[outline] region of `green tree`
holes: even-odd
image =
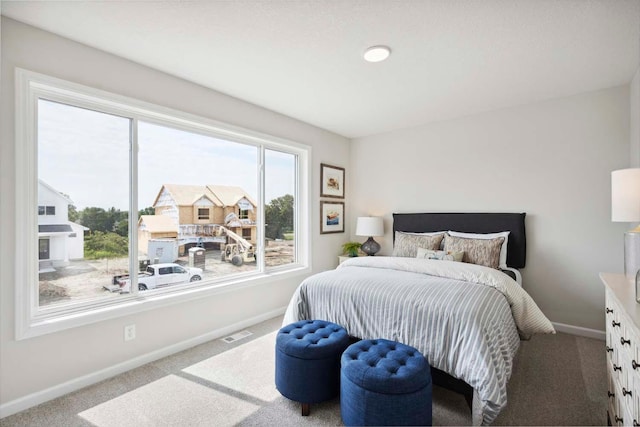
[[[109,220],[113,225],[111,230],[109,231],[116,231],[116,224],[121,221],[124,220],[128,220],[128,215],[129,217],[128,211],[119,211],[121,210],[114,208],[116,207],[111,207],[107,212],[107,216]]]
[[[128,234],[128,227],[125,229],[117,225],[120,221],[128,219],[128,212],[119,210],[114,207],[112,207],[107,210],[97,207],[89,207],[82,210],[79,214],[79,222],[93,231],[112,232],[118,232],[118,234],[124,232],[123,236]]]
[[[94,231],[109,232],[114,232],[120,236],[127,237],[129,229],[129,212],[120,210],[112,207],[107,210],[97,207],[89,207],[77,212],[73,206],[69,204],[69,218],[71,221],[78,222]],[[155,215],[155,208],[151,207],[147,207],[138,211],[140,215]]]
[[[122,219],[115,223],[114,228],[114,232],[119,235],[123,237],[128,237],[129,227],[129,223],[128,219]]]
[[[86,236],[85,241],[85,258],[90,259],[112,258],[127,257],[128,255],[128,239],[115,233],[109,232],[95,231]]]
[[[155,208],[153,207],[147,207],[139,211],[139,216],[144,215],[155,215]]]
[[[272,200],[265,208],[265,214],[266,222],[265,233],[266,237],[273,239],[278,239],[283,238],[283,233],[293,231],[293,222],[294,214],[293,210],[294,202],[294,197],[288,194]]]
[[[113,222],[110,222],[108,216],[107,212],[102,208],[96,207],[87,207],[80,212],[80,223],[88,228],[94,232],[108,232],[112,231],[113,227]]]
[[[69,204],[68,207],[68,217],[69,221],[76,222],[80,219],[80,214],[77,210],[77,209],[73,204]]]

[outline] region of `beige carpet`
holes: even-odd
[[[154,426],[313,426],[342,425],[338,398],[312,407],[310,417],[301,417],[299,405],[282,397],[274,387],[274,340],[281,321],[279,317],[248,328],[255,334],[232,344],[216,340],[163,359],[31,409],[1,420],[1,426],[95,426],[99,427]],[[522,342],[508,390],[509,403],[494,425],[606,425],[606,379],[604,342],[565,334],[551,336],[538,336],[527,342]],[[434,386],[433,397],[434,425],[468,425],[471,421],[470,413],[462,396]]]
[[[82,412],[77,415],[97,426],[119,426],[124,427],[170,425],[205,425],[209,420],[224,417],[218,425],[235,425],[255,412],[265,405],[274,401],[279,395],[273,384],[273,370],[274,360],[273,349],[276,331],[246,344],[226,351],[185,368],[174,374],[170,374],[150,383]]]

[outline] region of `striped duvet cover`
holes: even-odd
[[[364,339],[385,338],[414,346],[426,356],[430,365],[466,382],[474,389],[473,424],[490,424],[507,404],[506,386],[512,370],[512,362],[519,345],[520,336],[527,337],[534,333],[554,333],[552,325],[522,288],[508,276],[496,270],[465,263],[406,258],[378,257],[363,257],[343,262],[338,269],[317,274],[306,279],[294,293],[285,315],[284,324],[304,319],[320,319],[332,321],[346,328],[350,335]]]

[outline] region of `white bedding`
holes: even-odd
[[[553,327],[531,298],[513,279],[498,271],[477,265],[448,261],[386,257],[361,257],[345,261],[336,269],[309,277],[298,287],[291,300],[284,319],[285,324],[304,319],[321,319],[334,322],[346,328],[350,335],[363,339],[386,338],[414,346],[425,355],[432,366],[466,382],[474,389],[473,424],[490,424],[506,404],[506,385],[511,373],[513,358],[519,345],[519,335],[526,338],[535,333],[554,333]]]

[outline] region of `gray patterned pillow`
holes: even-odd
[[[440,248],[440,244],[445,235],[445,233],[434,235],[423,235],[409,234],[397,231],[395,233],[395,242],[392,256],[397,257],[409,257],[416,258],[418,248],[423,248],[431,250],[437,250]]]
[[[505,239],[501,237],[493,239],[476,239],[456,237],[446,235],[444,241],[444,251],[464,252],[463,262],[471,263],[485,266],[497,269],[499,267],[501,246]]]

